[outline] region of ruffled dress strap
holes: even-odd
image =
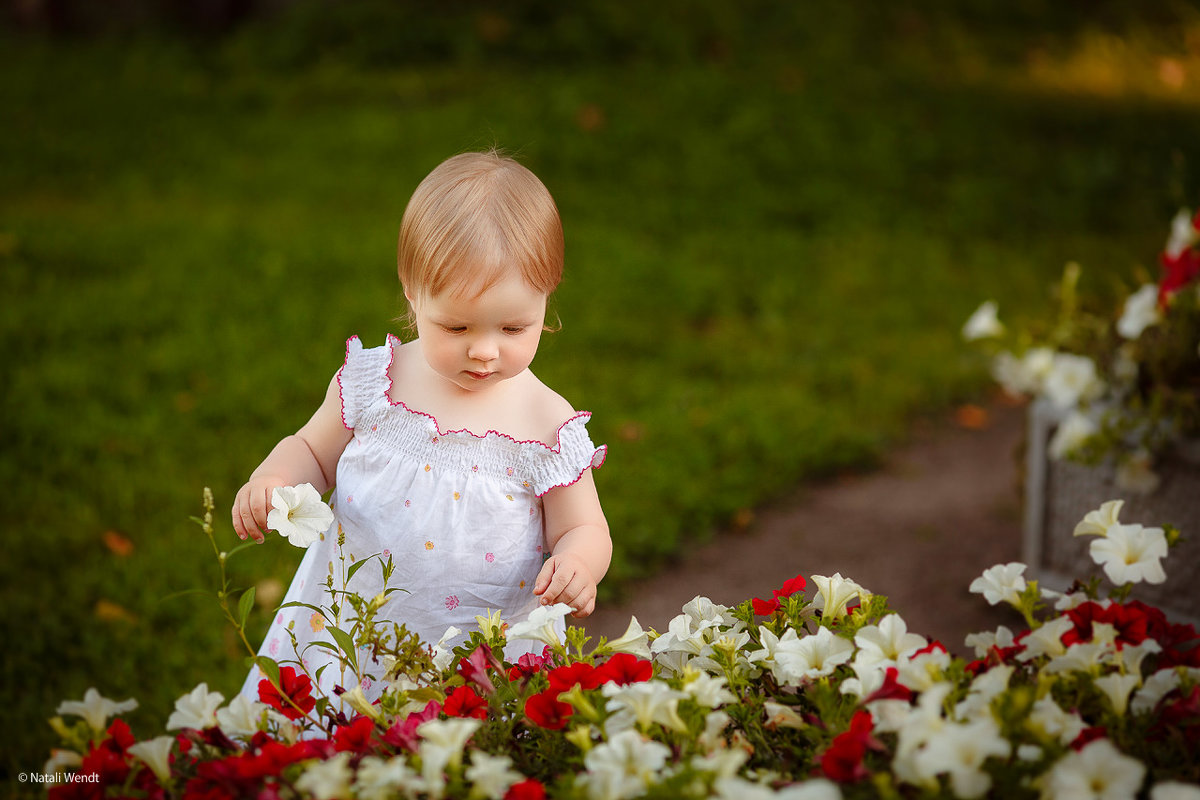
[[[580,412],[565,422],[557,431],[557,444],[555,448],[534,449],[527,471],[534,492],[539,498],[553,489],[576,483],[588,469],[597,469],[604,463],[607,453],[607,445],[594,445],[585,427],[591,417],[590,412]]]
[[[345,360],[337,375],[341,397],[343,426],[353,431],[361,414],[373,404],[386,396],[389,386],[388,372],[393,358],[393,343],[391,335],[384,346],[365,349],[357,334],[347,339]]]

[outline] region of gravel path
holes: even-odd
[[[908,443],[890,455],[879,470],[802,487],[795,495],[760,511],[746,531],[722,533],[655,577],[635,585],[621,601],[603,605],[583,623],[591,635],[619,636],[633,614],[644,627],[664,631],[681,606],[699,593],[728,606],[754,596],[766,597],[790,577],[841,574],[875,593],[885,594],[913,631],[941,641],[953,654],[970,655],[962,640],[967,634],[1005,624],[1013,627],[1021,621],[1012,609],[989,607],[981,596],[970,594],[967,587],[985,568],[1021,558],[1021,510],[1017,449],[1023,434],[1024,408],[1001,404],[917,427]],[[808,594],[816,590],[809,579]]]

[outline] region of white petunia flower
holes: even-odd
[[[1042,672],[1046,675],[1051,675],[1074,672],[1090,672],[1109,660],[1114,651],[1112,644],[1101,640],[1094,640],[1089,642],[1076,642],[1066,649],[1065,653],[1054,657],[1043,667]]]
[[[353,754],[349,752],[342,752],[328,759],[310,762],[295,782],[296,788],[319,800],[336,800],[349,796],[351,785],[354,775],[348,763]]]
[[[473,718],[453,718],[448,720],[433,719],[420,724],[416,730],[422,739],[418,750],[422,765],[422,776],[428,790],[439,795],[445,781],[445,769],[449,766],[456,767],[461,764],[463,750],[468,741],[481,725],[481,721]]]
[[[998,309],[996,302],[990,300],[985,302],[971,315],[962,328],[962,336],[967,341],[973,341],[986,338],[995,338],[1003,335],[1005,331],[1003,324],[999,322],[997,313]]]
[[[127,699],[123,701],[114,701],[104,697],[93,687],[89,687],[85,692],[83,701],[62,701],[57,708],[56,713],[82,717],[89,727],[98,732],[103,732],[106,728],[108,718],[114,715],[134,710],[139,706],[135,699]]]
[[[948,724],[930,736],[923,747],[915,756],[916,770],[925,775],[947,774],[955,797],[970,799],[984,796],[992,786],[991,778],[982,768],[988,758],[1007,759],[1011,753],[1011,745],[1002,735],[997,723],[989,716],[964,724]]]
[[[160,736],[153,739],[136,743],[128,748],[128,752],[136,757],[148,766],[162,785],[169,782],[171,777],[170,762],[170,753],[176,738],[172,736]]]
[[[1056,762],[1041,781],[1042,798],[1094,798],[1098,800],[1115,800],[1135,797],[1141,785],[1146,769],[1141,762],[1122,753],[1107,739],[1098,739],[1086,745],[1082,750],[1069,752]]]
[[[1095,679],[1094,683],[1106,696],[1118,716],[1124,716],[1129,702],[1130,694],[1142,682],[1138,674],[1129,674],[1111,673]]]
[[[687,695],[672,688],[662,681],[649,681],[628,684],[623,686],[613,683],[605,683],[601,692],[608,698],[607,707],[611,714],[605,724],[609,733],[626,730],[634,725],[646,731],[655,722],[671,730],[686,733],[687,726],[678,713],[678,702]]]
[[[476,615],[475,619],[485,639],[489,641],[503,632],[506,626],[502,618],[502,609],[493,610],[489,608],[486,615]]]
[[[843,795],[838,785],[832,781],[822,778],[815,778],[789,785],[778,790],[775,795],[775,800],[842,800]]]
[[[1086,723],[1077,713],[1065,711],[1048,695],[1036,700],[1025,724],[1033,731],[1054,739],[1064,745],[1069,745],[1086,729]]]
[[[740,748],[726,748],[707,753],[699,753],[692,756],[691,765],[696,770],[712,774],[717,780],[735,777],[742,766],[748,760],[750,753]]]
[[[454,647],[451,643],[462,631],[451,625],[433,647],[433,668],[440,672],[445,672],[447,667],[454,661]]]
[[[480,750],[474,750],[471,754],[471,762],[464,773],[472,788],[471,796],[476,797],[481,795],[489,800],[501,800],[512,785],[522,780],[524,776],[511,768],[512,762],[508,756],[494,756]]]
[[[1135,694],[1129,706],[1134,713],[1143,713],[1153,710],[1162,698],[1181,685],[1183,678],[1180,669],[1172,668],[1165,668],[1159,670],[1146,679],[1142,686]],[[1200,682],[1200,668],[1184,668],[1183,671],[1191,681]]]
[[[804,680],[810,680],[830,675],[838,666],[847,662],[854,654],[854,644],[835,634],[828,628],[820,627],[816,634],[802,637],[793,642],[781,643],[775,654],[776,665],[772,671],[777,680],[784,684],[796,684]]]
[[[1171,258],[1178,258],[1182,253],[1200,240],[1200,233],[1194,225],[1191,212],[1184,207],[1178,211],[1172,220],[1170,233],[1165,248],[1166,255]]]
[[[409,767],[405,756],[398,756],[385,760],[375,756],[366,756],[360,763],[356,771],[355,784],[355,796],[360,800],[391,800],[401,793],[412,796],[424,790],[424,781]]]
[[[1073,532],[1073,536],[1089,535],[1106,536],[1110,528],[1120,524],[1118,517],[1124,502],[1123,500],[1112,500],[1103,503],[1099,509],[1088,512],[1076,526]]]
[[[1130,340],[1137,340],[1146,328],[1162,321],[1162,315],[1158,307],[1158,300],[1159,288],[1156,284],[1145,284],[1127,298],[1122,315],[1116,325],[1117,332],[1123,337]]]
[[[1155,491],[1161,483],[1161,477],[1152,469],[1153,459],[1150,453],[1144,449],[1140,449],[1122,459],[1116,469],[1115,477],[1118,488],[1139,494],[1149,494]]]
[[[1099,425],[1087,414],[1076,409],[1072,409],[1057,427],[1048,444],[1048,452],[1052,459],[1060,460],[1068,457],[1081,448],[1088,440],[1099,432]]]
[[[836,619],[844,615],[848,603],[857,596],[863,603],[870,594],[861,586],[852,580],[842,577],[840,573],[836,573],[832,576],[812,576],[812,580],[818,591],[814,599],[814,604],[824,617]]]
[[[1004,601],[1016,606],[1019,602],[1019,595],[1027,588],[1023,575],[1027,567],[1024,563],[1011,562],[1007,564],[993,566],[984,571],[981,576],[973,580],[969,587],[970,592],[983,595],[990,605],[996,605]]]
[[[986,631],[970,634],[965,639],[965,645],[973,648],[976,658],[983,658],[995,647],[1000,649],[1011,647],[1016,643],[1013,632],[1006,626],[1001,625],[993,632]]]
[[[268,528],[277,531],[293,545],[303,548],[319,540],[334,521],[334,515],[330,507],[323,502],[319,493],[309,482],[293,487],[277,487],[272,494],[272,509],[268,514]]]
[[[1149,796],[1150,800],[1200,800],[1200,786],[1193,784],[1188,784],[1176,781],[1164,781],[1156,784],[1152,787]]]
[[[624,633],[617,639],[607,642],[606,647],[614,653],[626,653],[648,661],[651,657],[648,634],[643,629],[635,616],[631,616],[629,625]]]
[[[1090,358],[1069,353],[1055,353],[1049,372],[1046,376],[1042,390],[1044,394],[1056,408],[1063,411],[1075,407],[1082,400],[1090,399],[1098,395],[1103,389],[1103,383],[1098,376],[1095,362]]]
[[[1146,656],[1162,652],[1162,646],[1155,640],[1150,637],[1135,645],[1127,644],[1114,652],[1113,657],[1113,663],[1127,673],[1142,676],[1142,663]]]
[[[951,659],[948,653],[940,647],[933,647],[928,650],[899,663],[897,681],[902,685],[915,692],[927,692],[934,687],[942,684],[945,671],[950,665]]]
[[[684,679],[683,691],[700,705],[706,708],[714,709],[726,704],[737,702],[737,698],[726,686],[726,679],[720,676],[697,672],[692,675],[685,674]]]
[[[993,377],[1011,394],[1035,394],[1040,392],[1053,363],[1054,352],[1047,347],[1030,348],[1020,359],[1008,352],[1002,352],[993,360],[991,369]]]
[[[202,682],[191,692],[176,700],[175,709],[169,718],[166,726],[167,730],[182,729],[206,729],[217,725],[216,711],[225,699],[220,692],[209,692],[206,682]]]
[[[597,745],[585,757],[586,774],[580,779],[592,800],[623,800],[644,794],[671,755],[670,748],[659,742],[645,739],[635,731],[630,730],[616,734],[607,742]]]
[[[911,655],[928,644],[927,640],[921,635],[908,632],[907,625],[900,615],[894,613],[886,616],[876,625],[865,626],[856,633],[854,640],[860,649],[855,661],[872,662],[896,662]]]
[[[566,623],[562,622],[567,615],[573,612],[572,606],[564,603],[557,603],[549,606],[539,606],[529,613],[527,619],[510,626],[507,635],[508,640],[523,639],[540,641],[553,647],[562,646],[562,641],[557,629]]]
[[[956,707],[956,717],[963,720],[981,717],[991,717],[990,703],[1006,690],[1015,668],[1009,665],[999,665],[977,675],[972,681],[968,694]]]
[[[791,706],[772,701],[766,701],[763,706],[766,717],[764,724],[769,728],[787,728],[802,729],[808,726],[801,715]]]
[[[1000,625],[995,631],[983,631],[970,634],[965,637],[965,645],[973,648],[976,658],[984,658],[993,647],[1000,648],[1012,647],[1015,643],[1014,634],[1007,626]]]
[[[51,752],[51,756],[45,763],[41,772],[46,775],[55,775],[62,772],[75,771],[82,765],[82,756],[79,752],[62,748],[53,748]]]
[[[1066,648],[1062,641],[1062,637],[1068,632],[1074,629],[1075,624],[1069,617],[1061,616],[1048,621],[1030,632],[1022,642],[1024,649],[1017,657],[1022,661],[1028,661],[1038,657],[1045,656],[1055,657],[1062,655],[1066,652]]]
[[[1091,543],[1090,553],[1094,561],[1102,566],[1107,577],[1116,585],[1122,585],[1127,582],[1159,584],[1165,582],[1166,576],[1160,561],[1167,556],[1168,547],[1164,531],[1160,528],[1145,528],[1138,524],[1110,526],[1106,536]]]
[[[269,710],[269,706],[260,702],[254,701],[241,693],[234,697],[226,708],[222,708],[216,711],[217,724],[226,735],[232,737],[249,737],[258,731],[264,712]]]

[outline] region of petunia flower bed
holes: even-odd
[[[242,798],[632,798],[1134,798],[1200,798],[1200,634],[1148,605],[1126,599],[1134,582],[1156,577],[1179,531],[1123,521],[1118,501],[1089,512],[1075,531],[1104,572],[1059,594],[1025,580],[1022,564],[996,565],[969,587],[991,604],[1009,604],[1022,624],[968,636],[974,659],[952,656],[944,645],[913,632],[885,598],[840,575],[799,577],[731,608],[696,596],[662,633],[643,630],[635,618],[619,639],[593,641],[578,627],[558,634],[568,606],[542,607],[526,620],[509,626],[497,614],[478,618],[479,626],[460,647],[427,646],[376,615],[384,600],[346,597],[330,587],[343,613],[328,647],[350,646],[342,655],[352,682],[334,698],[317,697],[303,663],[257,661],[265,676],[256,699],[224,696],[202,684],[180,698],[163,731],[133,733],[121,717],[136,701],[112,701],[90,688],[82,700],[63,702],[52,722],[63,741],[46,766],[51,797]],[[218,596],[242,638],[247,604],[223,583]],[[543,642],[543,654],[508,661],[504,648],[518,639]],[[363,692],[363,678],[386,687],[374,702]],[[374,557],[353,562],[363,568],[388,565]],[[215,545],[210,512],[203,524]],[[233,553],[217,552],[222,569]]]
[[[993,376],[1009,393],[1037,398],[1040,408],[1058,425],[1048,447],[1051,458],[1066,458],[1092,465],[1111,464],[1120,489],[1148,493],[1158,487],[1160,465],[1173,457],[1200,459],[1200,215],[1184,208],[1174,217],[1167,242],[1160,256],[1158,281],[1146,280],[1115,309],[1097,308],[1077,291],[1082,269],[1075,263],[1067,265],[1059,292],[1060,310],[1055,320],[1034,322],[1014,334],[1000,320],[995,302],[984,302],[963,326],[962,335],[990,351]]]

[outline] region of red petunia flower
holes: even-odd
[[[1173,257],[1164,253],[1159,259],[1163,268],[1163,276],[1159,285],[1159,304],[1163,309],[1168,305],[1170,296],[1186,285],[1200,276],[1200,251],[1190,248]]]
[[[883,685],[877,690],[863,700],[864,704],[880,700],[892,699],[910,701],[913,697],[913,692],[907,687],[898,682],[898,668],[889,666],[886,670]]]
[[[445,704],[443,709],[447,716],[454,717],[468,717],[482,720],[488,717],[489,709],[488,702],[469,686],[461,686],[454,689],[447,695]]]
[[[577,662],[553,670],[547,675],[551,690],[560,693],[570,690],[574,685],[579,684],[584,690],[596,688],[604,683],[604,675],[597,673],[597,669],[591,665],[583,662]]]
[[[778,600],[774,599],[766,600],[759,598],[752,598],[752,606],[755,614],[761,616],[768,616],[772,615],[779,609],[781,605]]]
[[[483,694],[492,694],[495,690],[489,672],[493,659],[491,648],[486,644],[480,644],[470,655],[460,660],[458,672],[467,682],[475,684]]]
[[[547,658],[532,653],[528,653],[521,656],[516,663],[509,669],[508,674],[510,681],[515,681],[521,678],[527,678],[541,671],[547,662]]]
[[[382,737],[385,744],[414,753],[418,750],[419,738],[416,730],[419,725],[440,715],[442,707],[437,701],[431,700],[426,704],[425,708],[418,712],[412,712],[402,721],[395,723]]]
[[[525,706],[525,714],[533,723],[545,729],[552,730],[562,729],[575,711],[572,706],[557,699],[560,690],[550,689],[528,697]]]
[[[333,741],[335,751],[340,752],[347,751],[360,754],[367,754],[375,751],[378,747],[373,735],[375,730],[374,721],[365,716],[360,716],[348,725],[339,726],[334,734]]]
[[[867,779],[870,774],[864,763],[867,749],[883,750],[883,745],[871,735],[874,722],[869,712],[857,711],[852,719],[848,730],[836,736],[820,759],[821,769],[825,776],[839,783],[852,783]]]
[[[596,670],[596,673],[603,676],[602,683],[611,682],[621,685],[647,681],[653,676],[653,664],[649,661],[640,659],[630,653],[617,653]]]
[[[1107,737],[1107,730],[1103,727],[1095,726],[1085,728],[1071,743],[1070,746],[1073,750],[1078,751],[1082,750],[1085,746],[1093,741]]]
[[[769,616],[773,614],[781,607],[780,598],[788,597],[803,590],[807,585],[804,576],[798,575],[790,579],[786,580],[781,588],[774,590],[772,599],[752,598],[752,604],[755,614],[761,616]]]
[[[540,782],[535,779],[530,778],[523,781],[513,784],[505,794],[504,800],[545,800],[546,794],[544,786]]]
[[[315,707],[316,701],[312,694],[312,682],[306,674],[298,674],[291,666],[285,666],[280,669],[280,690],[275,688],[267,678],[259,681],[259,700],[279,711],[286,717],[294,720],[302,717]],[[290,703],[284,700],[285,696],[291,699]]]

